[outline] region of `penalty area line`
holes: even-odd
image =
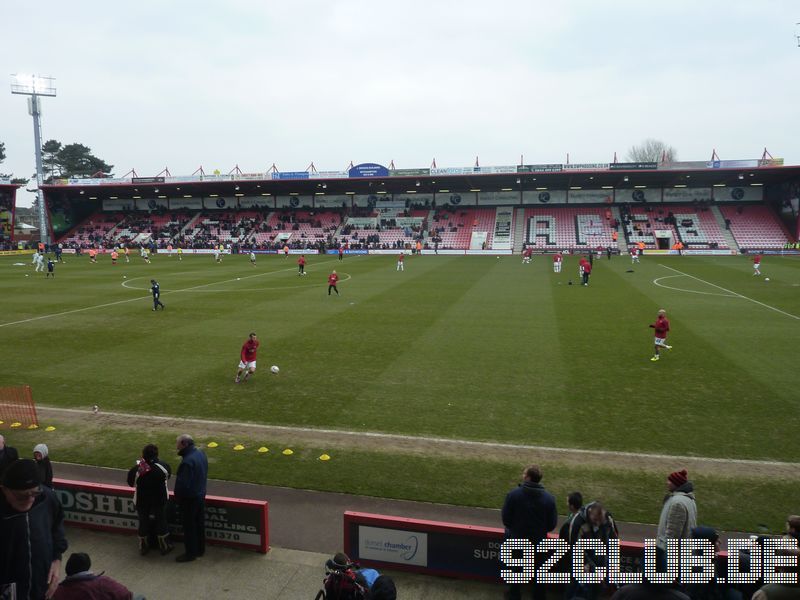
[[[723,287],[704,280],[692,275],[678,270],[663,264],[661,266],[681,275],[689,277],[707,285],[720,289],[735,297],[747,300],[771,310],[792,318],[796,320],[800,320],[800,316],[794,315],[772,306]]]
[[[355,438],[363,437],[414,443],[439,444],[443,446],[514,450],[593,456],[603,458],[619,457],[623,458],[664,460],[678,463],[688,461],[703,461],[720,464],[796,468],[800,463],[745,459],[731,459],[715,457],[670,455],[666,454],[568,448],[444,438],[429,436],[415,436],[390,433],[262,424],[258,423],[213,420],[187,417],[135,414],[101,410],[100,414],[132,420],[140,419],[168,423],[196,424],[206,426],[229,426],[266,431],[278,431],[288,433],[321,434],[347,436]],[[47,412],[85,415],[90,414],[90,410],[55,407],[39,405],[40,410]]]

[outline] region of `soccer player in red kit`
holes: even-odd
[[[340,245],[338,249],[338,260],[343,261],[344,247],[343,245]]]
[[[561,273],[562,259],[563,258],[561,253],[556,253],[553,257],[553,264],[554,272],[557,273]]]
[[[587,260],[584,257],[583,261],[582,278],[583,278],[582,285],[587,286],[589,285],[589,279],[592,269],[592,265],[591,261]]]
[[[257,350],[260,344],[255,333],[251,332],[242,347],[239,366],[236,378],[235,383],[246,382],[251,375],[253,375],[256,369],[256,360]],[[241,376],[244,372],[244,377]]]
[[[328,295],[331,295],[331,290],[335,291],[337,296],[340,296],[337,288],[337,284],[339,277],[334,269],[328,277]]]
[[[306,274],[304,270],[304,269],[306,262],[304,255],[300,255],[302,256],[297,260],[298,268],[298,276],[301,276]]]
[[[761,259],[761,255],[755,255],[753,259],[753,263],[754,271],[753,275],[761,275],[760,268]]]
[[[667,335],[670,329],[669,321],[666,317],[666,311],[662,308],[658,313],[657,319],[655,323],[648,326],[655,329],[655,353],[651,360],[652,361],[659,361],[659,351],[661,347],[671,350],[672,346],[666,344]]]
[[[403,252],[402,252],[398,255],[396,269],[398,271],[404,271],[404,256],[405,256]]]

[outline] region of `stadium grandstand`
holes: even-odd
[[[419,243],[424,249],[446,252],[519,252],[529,244],[536,252],[607,250],[625,252],[629,245],[643,243],[646,250],[670,252],[678,245],[688,253],[732,253],[793,248],[798,242],[798,196],[800,169],[765,156],[761,159],[662,163],[554,164],[458,168],[392,169],[370,162],[338,172],[312,171],[216,174],[185,177],[140,177],[57,180],[44,187],[53,239],[67,248],[109,248],[121,245],[205,249],[220,245],[236,252],[247,250],[269,252],[284,248],[315,250],[342,246],[362,250],[412,249]],[[15,186],[4,185],[0,191],[11,205],[9,231],[13,228],[13,201]]]

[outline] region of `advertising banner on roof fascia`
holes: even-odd
[[[404,177],[425,176],[429,176],[431,173],[431,169],[427,168],[420,168],[416,169],[390,169],[389,175],[393,177]]]
[[[663,188],[663,201],[666,203],[679,202],[710,201],[712,197],[711,188],[685,188]]]
[[[344,171],[317,171],[309,173],[309,179],[335,179],[348,178],[349,174]]]
[[[384,166],[376,163],[363,163],[350,168],[347,175],[351,178],[389,177],[389,170]]]
[[[784,158],[772,158],[770,159],[762,159],[758,161],[760,167],[777,167],[784,166]]]
[[[310,179],[310,174],[306,171],[300,171],[298,172],[273,172],[271,175],[271,179],[276,180],[293,180]]]
[[[563,171],[563,165],[559,163],[560,164],[543,164],[521,165],[517,167],[517,173],[536,173],[559,172]]]
[[[703,169],[707,168],[707,161],[684,161],[680,162],[662,163],[658,165],[658,170],[684,170]]]
[[[136,184],[163,183],[165,182],[165,177],[161,176],[155,177],[134,177],[131,179],[131,183]]]
[[[574,164],[563,164],[563,171],[587,170],[596,171],[605,170],[609,169],[609,163],[578,163]]]
[[[624,162],[620,163],[612,163],[608,166],[610,170],[654,170],[658,168],[658,164],[655,162]]]
[[[233,174],[233,180],[262,180],[269,179],[266,173],[243,173]]]
[[[197,180],[210,182],[219,181],[228,181],[232,180],[232,176],[227,174],[207,174],[199,176],[193,176],[170,178],[171,181],[193,181]]]
[[[759,165],[759,161],[755,159],[750,160],[722,160],[710,161],[706,163],[706,167],[714,169],[725,168],[757,168]]]

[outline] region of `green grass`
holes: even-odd
[[[647,257],[632,269],[626,258],[596,261],[590,287],[576,286],[576,258],[568,257],[561,275],[553,275],[550,259],[537,257],[532,265],[521,265],[518,257],[415,257],[407,260],[404,274],[394,271],[394,256],[349,257],[341,263],[329,257],[310,257],[307,277],[297,277],[294,258],[260,257],[254,270],[243,256],[230,257],[217,266],[209,256],[155,257],[153,264],[112,265],[104,256],[96,266],[67,255],[67,264],[56,266],[57,279],[48,281],[28,268],[29,257],[0,257],[1,341],[0,380],[5,385],[31,384],[37,403],[69,407],[100,405],[104,410],[397,433],[578,448],[799,462],[800,450],[795,442],[799,418],[796,388],[796,345],[800,324],[800,282],[800,261],[767,256],[761,269],[770,282],[754,277],[747,257]],[[443,501],[438,490],[453,464],[415,459],[406,482],[380,477],[368,491],[354,480],[336,481],[338,490]],[[489,475],[499,467],[489,461],[471,474],[467,486],[490,487],[486,496],[469,494],[462,504],[496,505],[510,479]],[[258,375],[245,386],[233,384],[240,346],[251,329],[261,337]],[[652,332],[647,326],[663,306],[671,319],[673,351],[651,364]],[[654,486],[647,496],[660,495],[664,475],[620,474],[621,501],[641,485]],[[166,311],[153,313],[147,290],[150,277],[160,280]],[[783,483],[760,483],[761,508],[775,503]],[[340,298],[326,296],[326,276],[335,267],[342,275]],[[245,462],[236,478],[260,480]],[[295,482],[302,487],[314,474],[302,467]],[[609,473],[572,473],[599,482]],[[278,378],[267,373],[271,363],[282,367]],[[65,315],[5,325],[63,311]],[[631,519],[638,519],[634,501],[629,501]],[[389,460],[376,455],[374,469]],[[508,465],[515,478],[521,465]],[[697,277],[679,276],[667,266]],[[736,292],[750,301],[699,280]],[[140,440],[125,452],[138,452]]]

